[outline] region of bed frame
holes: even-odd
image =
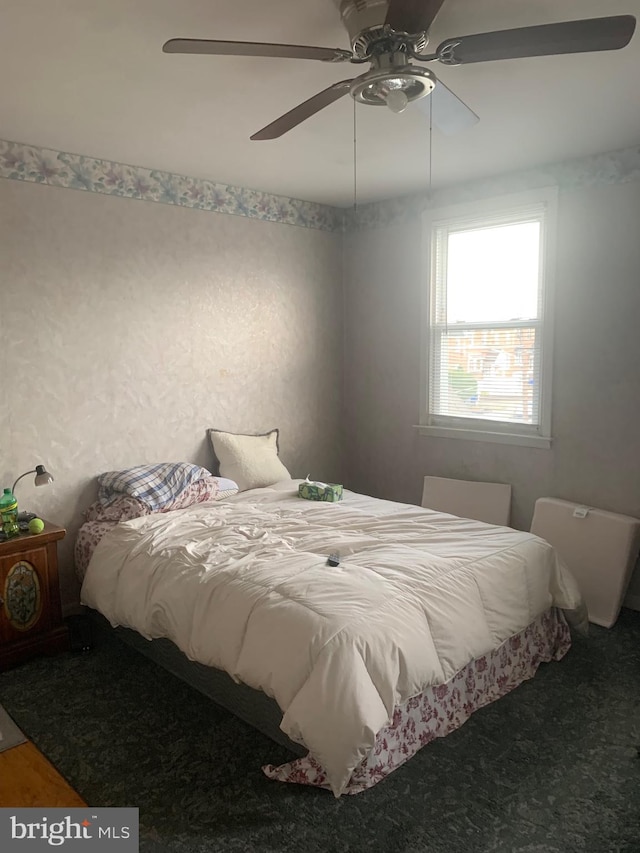
[[[147,640],[134,630],[120,627],[114,629],[99,612],[87,608],[87,612],[97,632],[114,634],[122,641],[212,700],[298,757],[306,755],[308,750],[290,740],[280,728],[282,712],[276,701],[260,691],[235,681],[225,672],[188,659],[171,640],[164,638]]]

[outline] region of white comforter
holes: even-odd
[[[248,491],[222,502],[201,504],[165,515],[150,515],[120,524],[100,541],[89,565],[82,588],[82,602],[102,612],[112,624],[133,628],[147,638],[168,637],[191,659],[226,670],[233,678],[273,696],[284,713],[281,727],[293,741],[303,743],[324,767],[335,795],[340,796],[354,768],[374,744],[376,733],[390,721],[394,707],[431,685],[447,681],[455,672],[518,632],[551,606],[578,609],[581,598],[574,581],[546,542],[530,534],[346,492],[342,503],[308,502],[297,497],[297,481],[286,481],[271,488]],[[327,566],[327,555],[338,551],[342,560],[336,568]]]

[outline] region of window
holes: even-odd
[[[422,422],[423,432],[451,437],[496,441],[550,447],[551,353],[551,287],[552,249],[557,197],[553,190],[548,189],[429,214],[431,240],[424,405]]]

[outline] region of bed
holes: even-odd
[[[329,788],[335,796],[358,793],[383,779],[427,743],[461,726],[472,713],[533,676],[542,661],[560,660],[571,644],[568,621],[577,620],[583,606],[578,588],[550,545],[534,535],[346,491],[338,504],[300,500],[297,480],[287,479],[268,487],[249,489],[221,500],[207,500],[171,512],[151,513],[109,526],[94,546],[82,583],[82,601],[181,676],[190,666],[188,679],[232,711],[238,694],[251,710],[238,714],[293,749],[290,763],[262,768],[269,778]],[[337,567],[326,564],[332,552],[341,555]]]

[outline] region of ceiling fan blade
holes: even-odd
[[[350,61],[353,57],[351,51],[313,46],[246,42],[197,39],[175,38],[166,42],[162,48],[165,53],[220,55],[307,59],[335,62],[342,61]]]
[[[454,135],[468,129],[473,126],[479,121],[479,117],[456,95],[444,84],[439,80],[430,96],[419,99],[415,103],[420,111],[431,116],[433,123],[443,133],[447,135]]]
[[[505,59],[620,49],[628,44],[635,30],[636,18],[630,15],[617,16],[573,21],[478,34],[449,39],[437,47],[436,56],[445,64],[462,64]]]
[[[334,84],[291,110],[251,136],[250,140],[266,140],[278,138],[302,122],[348,93],[353,80],[345,80]]]
[[[395,30],[413,34],[429,30],[432,24],[445,0],[390,0],[387,16],[385,23],[389,25]]]

